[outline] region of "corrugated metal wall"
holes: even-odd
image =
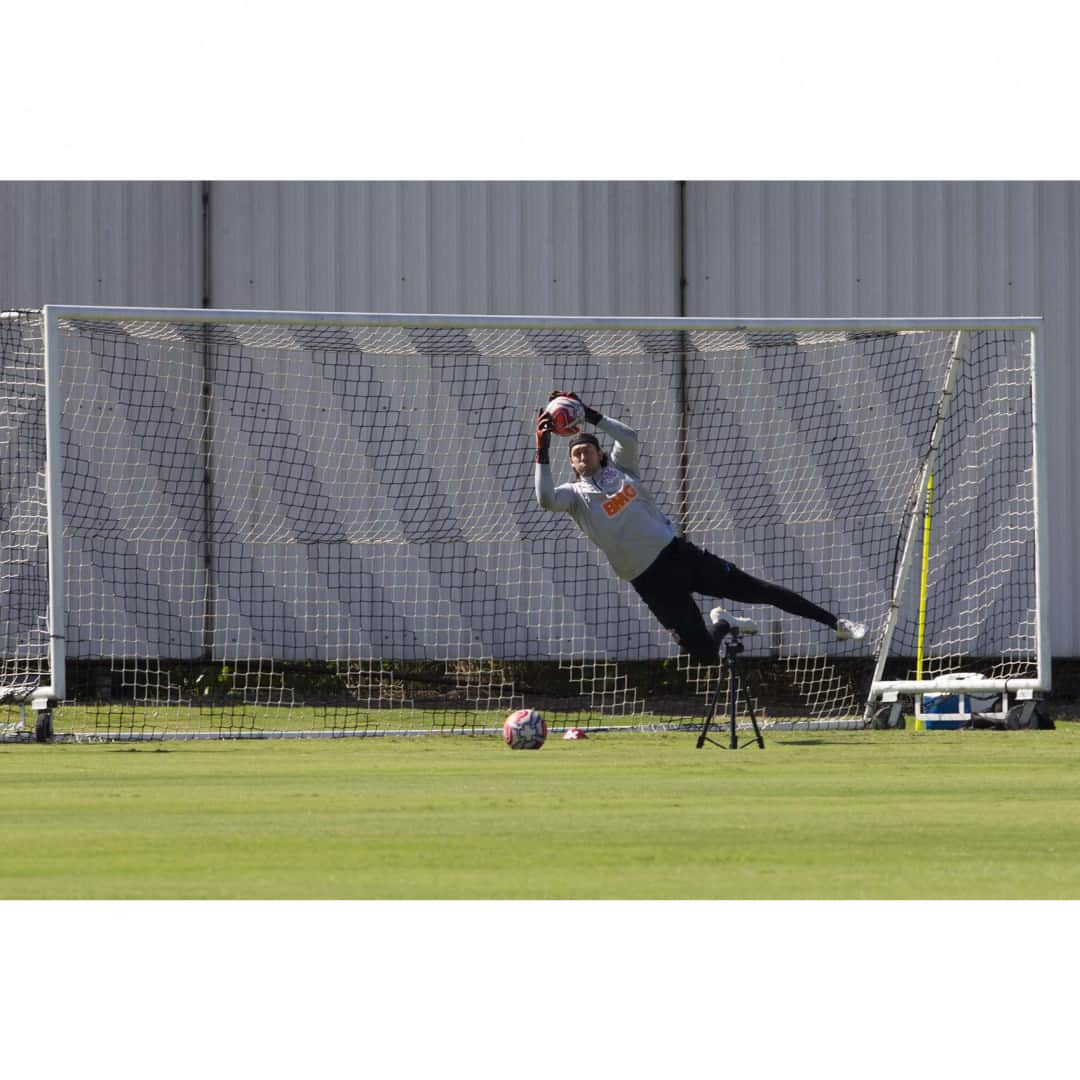
[[[1080,299],[1080,184],[1068,182],[734,182],[394,183],[216,182],[209,184],[205,217],[202,183],[48,183],[0,182],[0,307],[37,307],[47,302],[200,306],[206,293],[214,306],[330,310],[623,315],[687,315],[1043,315],[1047,382],[1045,424],[1050,452],[1052,619],[1055,654],[1080,657],[1080,574],[1073,544],[1080,527],[1080,453],[1072,434],[1080,406],[1080,380],[1076,361]]]
[[[671,314],[678,303],[677,184],[644,183],[261,183],[214,183],[211,197],[212,293],[215,307],[527,314]]]
[[[200,183],[57,182],[0,182],[0,305],[7,307],[39,307],[47,303],[201,306],[203,229]]]

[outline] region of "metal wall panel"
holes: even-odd
[[[1080,657],[1080,568],[1073,552],[1080,527],[1080,450],[1071,435],[1080,406],[1077,344],[1080,327],[1080,184],[1067,182],[691,182],[686,185],[685,252],[687,315],[961,315],[1040,314],[1045,316],[1046,406],[1051,522],[1047,543],[1054,591],[1052,626],[1055,653]],[[674,182],[214,182],[210,184],[210,302],[225,307],[527,314],[662,315],[679,313],[679,185]],[[136,183],[0,182],[0,306],[39,306],[47,302],[199,306],[203,297],[201,186],[198,182]]]
[[[1046,552],[1050,564],[1052,645],[1056,656],[1080,656],[1080,569],[1075,553],[1080,526],[1080,495],[1074,478],[1080,474],[1080,447],[1073,436],[1080,405],[1078,346],[1080,339],[1080,185],[1073,183],[1011,182],[724,182],[687,185],[687,314],[709,316],[950,316],[1043,315],[1044,433],[1049,451],[1046,467],[1050,506]]]
[[[201,184],[195,182],[0,182],[0,304],[6,307],[39,307],[47,303],[199,306],[202,301],[202,233]]]
[[[211,290],[214,306],[357,311],[458,312],[484,314],[672,314],[678,305],[677,183],[421,182],[222,182],[211,185]]]

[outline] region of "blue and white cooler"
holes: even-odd
[[[957,673],[935,678],[934,683],[952,684],[949,689],[940,693],[925,693],[915,699],[917,726],[927,730],[955,730],[970,727],[974,716],[997,716],[1001,706],[1001,699],[999,694],[983,694],[975,695],[964,693],[955,687],[956,682],[966,680],[979,680],[985,677],[977,673]]]

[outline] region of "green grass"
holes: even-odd
[[[862,732],[766,733],[766,749],[696,749],[694,734],[595,734],[584,742],[553,739],[539,752],[512,752],[492,737],[381,738],[337,740],[78,745],[0,745],[0,809],[5,837],[0,862],[0,898],[60,898],[459,898],[463,899],[550,898],[1080,898],[1080,725],[1063,724],[1049,732]]]

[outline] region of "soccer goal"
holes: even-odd
[[[567,390],[640,432],[644,480],[679,531],[756,575],[787,585],[830,610],[870,625],[863,642],[839,642],[829,629],[766,608],[753,611],[764,632],[747,640],[744,669],[765,725],[865,726],[897,699],[950,689],[1031,696],[1049,688],[1048,645],[1040,579],[1035,359],[1039,320],[540,318],[52,307],[0,318],[0,429],[4,474],[0,550],[0,735],[47,738],[279,737],[495,732],[510,710],[535,706],[559,726],[655,728],[697,724],[719,670],[691,664],[566,516],[542,512],[533,495],[533,424],[551,389]],[[561,439],[551,447],[557,482],[571,478]]]

